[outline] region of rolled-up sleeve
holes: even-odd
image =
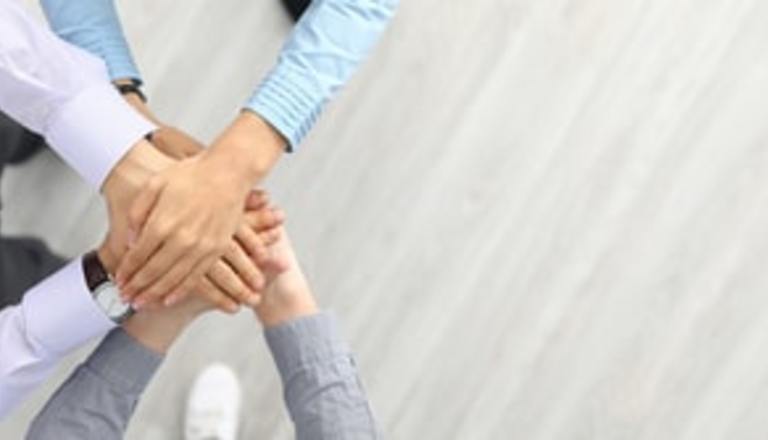
[[[0,312],[0,419],[4,416],[38,385],[46,379],[62,357],[91,340],[108,332],[114,325],[95,302],[85,282],[81,259],[77,259],[30,289],[19,306],[9,307]]]
[[[318,118],[324,106],[332,97],[350,78],[378,41],[397,8],[398,0],[315,0],[298,23],[279,55],[277,63],[247,102],[246,107],[260,115],[285,137],[291,149],[296,147],[307,134]]]
[[[146,348],[127,334],[121,328],[116,328],[105,338],[85,363],[79,366],[57,391],[33,421],[26,436],[27,440],[46,440],[50,439],[65,440],[101,440],[122,439],[127,426],[140,397],[162,362],[163,357]]]
[[[39,23],[35,22],[16,0],[0,1],[0,109],[29,129],[43,135],[54,150],[93,187],[100,188],[110,171],[132,146],[156,127],[127,104],[112,86],[104,62],[91,54],[63,41]]]
[[[341,335],[335,316],[327,312],[300,318],[265,330],[265,337],[281,377],[286,405],[294,423],[297,440],[352,439],[368,439],[373,440],[381,438],[377,424],[350,348]]]

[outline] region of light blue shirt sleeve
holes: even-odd
[[[397,7],[398,0],[314,0],[297,25],[282,50],[274,67],[246,103],[245,107],[261,116],[287,139],[289,151],[298,146],[317,120],[325,105],[349,79],[372,49],[387,26]],[[40,0],[53,29],[60,37],[101,57],[107,63],[112,79],[129,78],[141,80],[123,34],[113,0]]]
[[[290,148],[297,146],[315,123],[324,106],[350,78],[375,45],[394,14],[397,6],[398,0],[314,0],[297,25],[281,52],[276,65],[253,94],[245,106],[266,119],[287,139]]]
[[[141,78],[125,38],[115,5],[114,0],[39,0],[50,26],[57,35],[66,41],[82,48],[103,59],[107,65],[111,79],[132,79],[141,82]]]

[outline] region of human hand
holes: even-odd
[[[247,110],[241,112],[234,120],[220,135],[211,146],[211,151],[223,156],[227,156],[232,158],[236,172],[245,175],[249,180],[258,181],[269,173],[281,156],[287,143],[280,133],[256,113]]]
[[[259,291],[265,282],[260,267],[270,267],[269,255],[266,249],[275,239],[275,228],[283,222],[283,215],[281,211],[268,207],[268,197],[263,191],[255,190],[250,193],[246,203],[247,214],[239,226],[235,239],[231,240],[226,255],[196,285],[184,285],[166,298],[165,305],[171,305],[178,301],[189,291],[193,291],[205,297],[216,304],[223,310],[231,313],[236,312],[240,303],[256,304],[260,299]],[[127,164],[119,164],[118,169],[123,172],[115,172],[108,184],[108,208],[110,220],[110,229],[105,245],[117,261],[126,253],[131,236],[127,213],[136,195],[139,192],[142,178],[145,182],[151,175],[147,168],[159,169],[174,162],[159,153],[153,147],[148,145],[149,151],[142,152],[153,158],[152,167],[139,167],[132,173],[127,172],[125,168],[130,168],[137,150],[133,150],[125,160]],[[171,292],[160,289],[162,295],[153,293],[134,302],[135,307],[140,308]],[[125,301],[131,301],[130,297],[125,296]],[[247,287],[256,285],[258,289]],[[221,290],[213,286],[222,286]]]
[[[180,160],[194,156],[204,151],[205,149],[204,145],[183,131],[175,127],[167,125],[160,125],[158,129],[151,134],[151,143],[159,150],[173,159]]]
[[[234,234],[240,233],[237,224],[242,214],[243,202],[250,186],[261,178],[276,160],[282,150],[282,138],[262,120],[253,114],[248,115],[244,113],[228,128],[211,149],[173,165],[151,179],[134,203],[129,216],[132,227],[139,235],[136,245],[128,251],[117,272],[117,281],[129,299],[146,294],[150,297],[156,297],[167,291],[186,289],[196,284],[207,271],[213,268],[214,262],[227,252],[227,245]],[[269,154],[253,155],[255,151],[269,145]],[[253,279],[250,287],[257,291],[261,288],[261,283]]]
[[[290,241],[283,228],[279,228],[279,239],[271,248],[275,260],[282,270],[278,271],[267,271],[268,277],[268,283],[261,303],[254,308],[255,314],[264,327],[272,327],[297,318],[317,313],[318,309],[307,281],[300,267]]]
[[[194,156],[204,150],[204,145],[191,136],[179,129],[160,120],[152,111],[147,104],[137,94],[129,93],[123,96],[127,103],[144,116],[151,121],[158,127],[155,131],[151,133],[150,142],[160,151],[169,157],[178,160]],[[134,80],[128,79],[115,80],[115,84],[131,84]]]
[[[238,230],[237,240],[232,241],[226,254],[206,273],[201,282],[193,285],[182,285],[163,298],[150,293],[137,297],[133,303],[135,307],[142,308],[146,304],[161,300],[166,305],[173,305],[187,297],[190,292],[204,297],[215,304],[223,311],[233,313],[238,310],[240,304],[257,305],[262,299],[262,289],[265,284],[264,273],[280,273],[283,269],[281,263],[270,253],[270,248],[279,238],[279,229],[285,217],[281,210],[270,206],[266,193],[262,191],[254,191],[249,197],[243,223]],[[254,283],[261,287],[255,290],[248,286]]]
[[[151,178],[134,201],[128,215],[130,227],[137,233],[138,238],[122,260],[117,271],[117,281],[123,292],[128,298],[133,299],[146,293],[153,298],[180,287],[193,285],[200,281],[202,275],[212,268],[214,263],[226,253],[242,217],[249,188],[245,182],[228,173],[227,165],[206,153],[177,162]],[[259,285],[252,285],[252,289],[259,289]]]
[[[255,190],[250,193],[246,203],[246,217],[239,227],[224,257],[220,259],[206,275],[211,284],[222,287],[228,298],[210,287],[206,282],[195,286],[183,285],[165,297],[164,304],[172,305],[183,298],[188,291],[201,292],[214,302],[224,311],[232,313],[237,311],[239,303],[254,305],[261,300],[260,290],[248,286],[264,286],[263,267],[274,267],[274,262],[270,260],[267,249],[276,239],[276,229],[283,221],[282,211],[267,208],[268,200],[266,193],[260,190]],[[180,160],[203,152],[204,147],[201,143],[182,131],[158,122],[159,129],[153,133],[152,142],[161,152]],[[141,307],[147,302],[154,301],[158,295],[150,293],[135,298],[137,306]],[[160,286],[158,293],[165,293]]]
[[[194,287],[195,294],[189,295],[186,291],[174,298],[172,302],[165,307],[151,307],[141,310],[138,318],[132,319],[129,327],[135,328],[135,336],[141,340],[143,335],[155,341],[150,348],[158,348],[157,340],[172,342],[173,329],[180,330],[201,313],[216,307],[232,312],[237,311],[237,305],[232,299],[232,283],[236,286],[241,280],[231,272],[234,266],[228,266],[224,276],[213,273],[207,274],[201,283]],[[245,221],[264,246],[270,246],[277,242],[280,236],[279,224],[283,213],[268,206],[268,199],[264,191],[254,191],[249,198],[248,206],[249,210],[245,215]],[[120,256],[114,251],[117,247],[107,238],[97,250],[100,260],[109,274],[113,274],[119,263]],[[262,256],[266,273],[277,274],[285,270],[285,265],[278,259],[270,255]],[[139,332],[141,326],[151,326]]]
[[[119,161],[108,176],[103,187],[103,192],[106,200],[110,227],[106,243],[112,253],[116,258],[121,257],[127,250],[128,244],[131,239],[130,225],[128,221],[128,214],[131,204],[141,189],[154,174],[172,165],[174,161],[160,152],[151,144],[145,140],[141,140]]]

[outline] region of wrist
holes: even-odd
[[[140,90],[136,81],[132,79],[119,79],[112,82],[119,90],[125,101],[141,114],[158,126],[163,126],[164,124],[152,113],[147,104],[146,98]],[[123,91],[120,87],[130,86],[135,89],[132,91]]]
[[[97,256],[109,275],[113,276],[117,267],[118,260],[111,251],[105,241],[97,250]]]
[[[158,354],[163,355],[169,350],[175,340],[180,336],[187,324],[181,321],[165,322],[155,322],[144,313],[137,313],[126,321],[122,326],[124,331],[143,346],[148,349]]]
[[[142,311],[129,318],[122,326],[124,331],[145,347],[161,355],[166,353],[183,332],[202,312],[187,310],[174,310],[166,308],[152,311]]]
[[[316,314],[319,310],[313,296],[306,284],[289,287],[280,287],[264,295],[261,303],[253,309],[258,319],[265,328],[274,327],[301,317]]]
[[[213,145],[211,149],[211,154],[229,162],[236,173],[251,186],[260,181],[267,175],[281,156],[285,148],[286,142],[282,135],[257,114],[250,111],[242,111]]]
[[[118,163],[112,170],[105,181],[103,188],[103,193],[111,200],[119,198],[121,194],[125,194],[127,188],[139,188],[152,176],[173,164],[173,161],[155,148],[147,141],[143,139],[138,141]]]

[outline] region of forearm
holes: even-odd
[[[91,55],[62,41],[51,32],[31,18],[29,13],[15,0],[0,2],[0,109],[32,131],[43,134],[50,145],[95,188],[100,188],[108,173],[128,150],[147,133],[155,127],[128,106],[111,85],[103,63]]]
[[[98,440],[121,439],[137,404],[141,396],[160,365],[165,354],[184,329],[200,314],[205,306],[189,303],[183,306],[163,310],[136,314],[106,337],[85,363],[78,367],[48,402],[32,423],[28,439],[91,439]]]
[[[298,439],[378,439],[376,424],[349,347],[342,336],[334,316],[319,312],[308,284],[301,270],[288,239],[285,234],[274,250],[284,257],[289,268],[273,281],[256,313],[260,321],[265,327],[265,335],[282,380],[287,407],[294,423]]]
[[[348,81],[379,40],[396,10],[398,0],[314,0],[294,29],[280,54],[276,65],[247,102],[246,107],[261,116],[287,139],[289,149],[296,148],[317,120],[324,106]]]
[[[318,118],[324,106],[351,77],[379,39],[396,9],[397,0],[315,0],[295,28],[280,54],[276,65],[246,103],[245,109],[214,144],[211,151],[231,163],[231,170],[244,176],[244,180],[254,184],[266,176],[285,150],[292,151],[308,133]]]
[[[93,300],[92,294],[85,283],[81,261],[77,259],[26,292],[20,306],[9,307],[0,312],[0,419],[24,399],[26,395],[46,379],[55,368],[61,358],[94,338],[102,336],[114,325]]]
[[[335,317],[327,312],[302,317],[265,330],[265,335],[282,380],[286,405],[296,429],[296,438],[300,440],[345,439],[380,439],[375,419],[350,350],[340,333]]]
[[[128,79],[141,80],[140,75],[133,58],[119,19],[114,0],[39,0],[52,29],[61,38],[101,58],[107,65],[111,80]]]
[[[116,329],[106,337],[84,364],[78,367],[60,387],[33,421],[26,439],[97,440],[122,439],[126,428],[140,397],[162,362],[162,356],[144,346],[121,329]]]

